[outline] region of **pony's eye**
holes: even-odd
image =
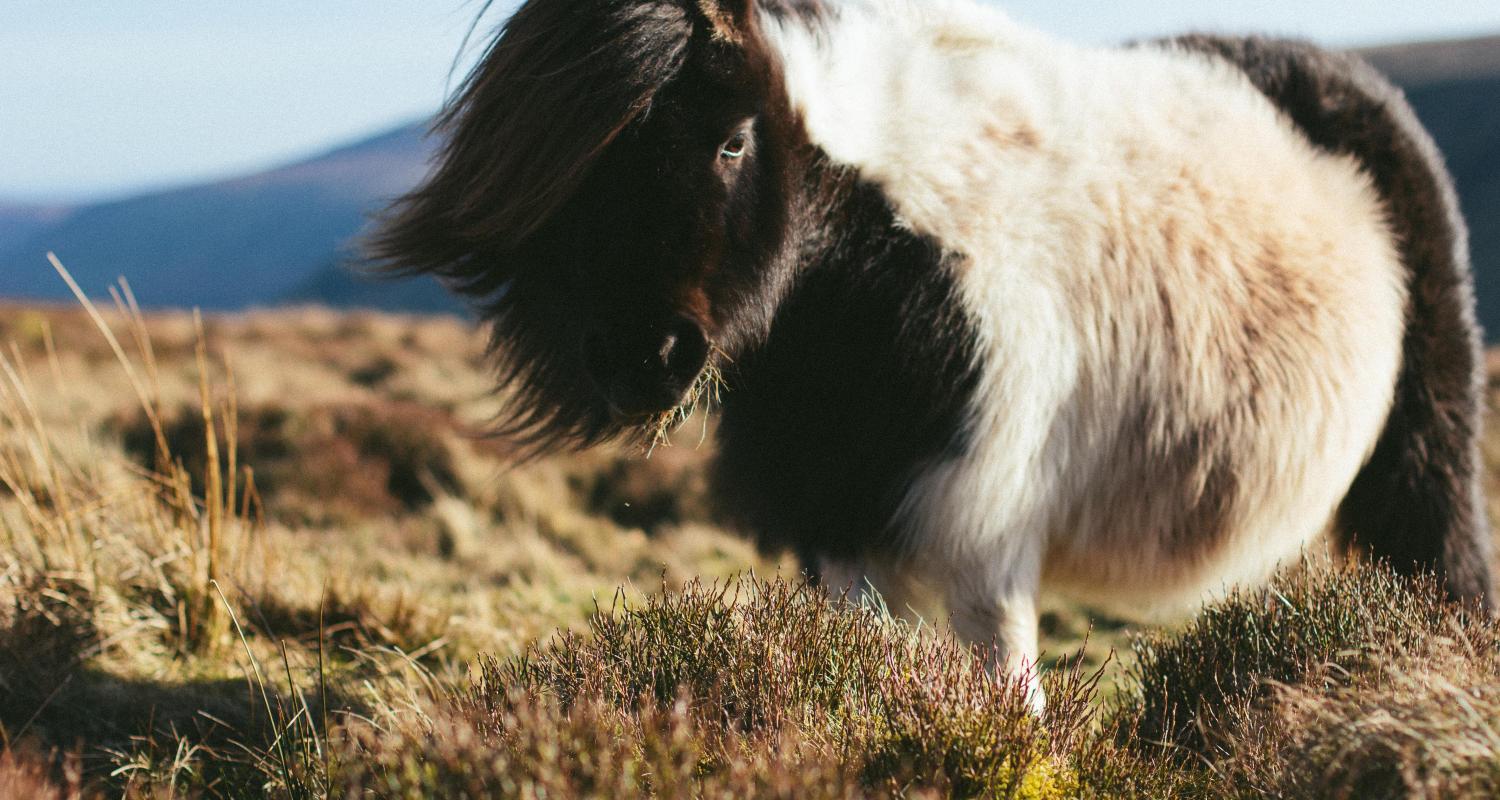
[[[738,159],[745,153],[747,145],[747,136],[742,132],[734,135],[722,145],[719,156],[724,159]]]

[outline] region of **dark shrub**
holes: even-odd
[[[598,470],[578,476],[575,480],[584,508],[596,514],[606,516],[620,526],[638,528],[653,534],[662,527],[690,522],[713,522],[707,475],[711,450],[707,448],[701,450],[686,446],[657,447],[649,459],[623,454],[610,460]]]
[[[448,414],[415,403],[364,403],[295,409],[270,404],[239,410],[235,440],[238,462],[253,469],[255,487],[271,512],[292,522],[339,523],[418,510],[434,500],[434,491],[456,491],[458,483],[450,442],[459,427]],[[207,456],[202,415],[197,409],[184,408],[164,425],[168,448],[195,481],[194,491],[202,493],[201,476],[206,475]],[[119,424],[126,451],[147,467],[156,467],[156,439],[143,415]],[[221,468],[227,468],[228,449],[220,445]]]

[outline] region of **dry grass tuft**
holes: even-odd
[[[1311,685],[1272,685],[1269,701],[1239,722],[1241,732],[1224,769],[1244,786],[1264,796],[1354,798],[1475,798],[1500,796],[1500,666],[1493,651],[1483,656],[1434,641],[1425,643],[1421,653],[1400,654],[1357,676]]]
[[[1279,576],[1265,589],[1240,591],[1206,608],[1181,631],[1147,634],[1135,644],[1134,690],[1121,715],[1130,739],[1144,745],[1184,751],[1191,758],[1224,752],[1234,746],[1224,740],[1238,735],[1238,721],[1277,685],[1294,684],[1333,688],[1342,677],[1378,668],[1394,654],[1455,636],[1474,652],[1492,652],[1497,645],[1496,630],[1486,622],[1466,621],[1460,611],[1443,601],[1434,579],[1403,579],[1384,569],[1363,565],[1340,569],[1307,565]]]
[[[421,733],[356,739],[360,748],[349,756],[351,785],[386,787],[396,796],[760,797],[933,796],[1057,798],[1076,795],[1080,785],[1072,765],[1088,749],[1093,681],[1073,671],[1049,676],[1051,708],[1045,721],[1033,716],[1022,687],[996,680],[965,646],[867,610],[834,604],[806,586],[746,579],[712,588],[694,583],[677,593],[652,596],[632,605],[619,595],[613,607],[592,617],[587,635],[563,634],[509,661],[481,660],[479,675]]]
[[[672,409],[653,416],[645,425],[646,440],[645,451],[648,456],[654,452],[657,447],[670,444],[671,435],[696,414],[703,418],[704,426],[698,440],[699,444],[706,440],[708,433],[707,413],[720,399],[726,385],[717,362],[727,357],[715,347],[711,351],[709,361],[697,376],[682,403]]]
[[[697,523],[707,516],[694,505],[642,496],[649,484],[616,453],[536,464],[523,473],[505,470],[503,450],[467,435],[465,422],[489,415],[463,396],[481,397],[483,360],[453,345],[465,341],[460,325],[375,316],[342,317],[319,312],[200,321],[191,316],[142,317],[123,285],[110,308],[30,312],[6,331],[26,337],[0,355],[0,743],[27,737],[48,748],[81,746],[82,785],[132,796],[328,796],[336,744],[371,718],[397,724],[462,682],[465,661],[480,651],[515,652],[532,638],[584,621],[595,597],[629,581],[649,589],[662,585],[662,572],[717,574],[763,564],[741,542]],[[654,535],[619,527],[612,518],[638,498]],[[211,332],[224,333],[243,349],[218,351]],[[241,409],[239,392],[260,398]]]
[[[84,796],[81,771],[76,757],[44,754],[31,747],[23,746],[18,748],[0,747],[0,797],[30,800],[78,800]]]
[[[613,706],[581,702],[564,711],[556,702],[518,696],[481,718],[449,712],[433,720],[421,731],[381,732],[367,727],[353,737],[338,776],[341,797],[431,798],[532,797],[589,798],[785,798],[866,798],[875,796],[840,762],[803,747],[792,737],[765,737],[738,745],[733,760],[719,763],[718,733],[695,718],[686,701],[661,708],[647,705],[628,715]]]
[[[1181,632],[1149,634],[1138,642],[1133,691],[1115,712],[1112,723],[1120,742],[1153,761],[1208,769],[1220,791],[1234,797],[1436,798],[1493,796],[1500,787],[1500,631],[1494,621],[1447,603],[1432,578],[1404,579],[1380,568],[1358,565],[1340,569],[1306,567],[1280,576],[1264,591],[1243,591],[1209,607]]]

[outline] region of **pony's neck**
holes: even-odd
[[[982,129],[1001,139],[1045,113],[1039,89],[1069,46],[1017,25],[996,9],[961,0],[935,0],[927,4],[905,0],[857,0],[837,6],[821,19],[780,18],[766,27],[768,42],[781,61],[791,106],[801,115],[811,140],[837,163],[856,167],[880,182],[915,169],[932,169],[932,155],[940,156],[936,163],[953,163],[954,153],[931,153],[936,146]]]
[[[884,193],[902,224],[957,250],[983,250],[971,235],[987,229],[997,214],[1024,213],[1051,166],[1046,153],[1061,149],[1077,127],[1064,116],[1074,81],[1094,56],[1015,25],[997,11],[973,3],[936,0],[933,5],[859,4],[841,8],[821,22],[784,21],[767,26],[767,41],[781,60],[790,105],[801,117],[809,139],[837,165],[853,169]]]
[[[818,542],[822,554],[844,554],[897,547],[891,523],[912,468],[966,446],[962,431],[977,374],[973,326],[959,300],[953,258],[934,241],[899,224],[883,192],[851,168],[834,166],[820,157],[808,174],[809,200],[802,218],[801,264],[785,298],[778,305],[765,342],[737,356],[731,367],[720,426],[719,496],[771,547]]]

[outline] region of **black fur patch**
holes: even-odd
[[[742,356],[731,374],[719,435],[721,454],[715,481],[718,497],[771,548],[791,547],[809,566],[818,555],[846,558],[867,552],[889,552],[900,544],[892,519],[912,480],[924,466],[964,451],[966,413],[977,383],[975,327],[960,303],[952,261],[935,243],[895,225],[891,209],[878,189],[847,174],[830,175],[823,192],[828,201],[813,206],[827,211],[808,221],[832,233],[811,255],[800,280],[780,308],[765,345]]]
[[[500,383],[510,399],[496,431],[528,454],[647,432],[700,378],[699,366],[764,338],[772,313],[798,265],[786,259],[790,206],[798,201],[811,150],[787,101],[777,64],[765,46],[750,6],[740,0],[530,0],[511,19],[440,120],[448,139],[427,182],[394,205],[368,249],[390,271],[434,273],[471,299],[491,327]],[[734,160],[719,158],[725,139],[743,131],[755,145]],[[670,342],[690,341],[692,358],[671,359]]]
[[[1434,570],[1443,576],[1452,597],[1491,605],[1490,538],[1481,495],[1479,445],[1484,381],[1481,339],[1476,321],[1467,236],[1450,178],[1435,147],[1398,90],[1358,58],[1293,41],[1197,35],[1173,39],[1164,46],[1210,54],[1236,65],[1314,144],[1330,153],[1354,156],[1372,178],[1383,199],[1407,270],[1410,296],[1401,367],[1392,412],[1372,457],[1356,478],[1338,512],[1339,527],[1355,547],[1401,571]]]
[[[524,242],[572,196],[596,162],[623,131],[650,108],[658,93],[683,68],[693,27],[686,9],[674,3],[597,2],[587,11],[575,2],[528,2],[516,11],[435,123],[445,138],[435,169],[421,187],[396,203],[370,246],[371,253],[400,272],[433,272],[472,296],[487,296],[510,278],[503,254]]]

